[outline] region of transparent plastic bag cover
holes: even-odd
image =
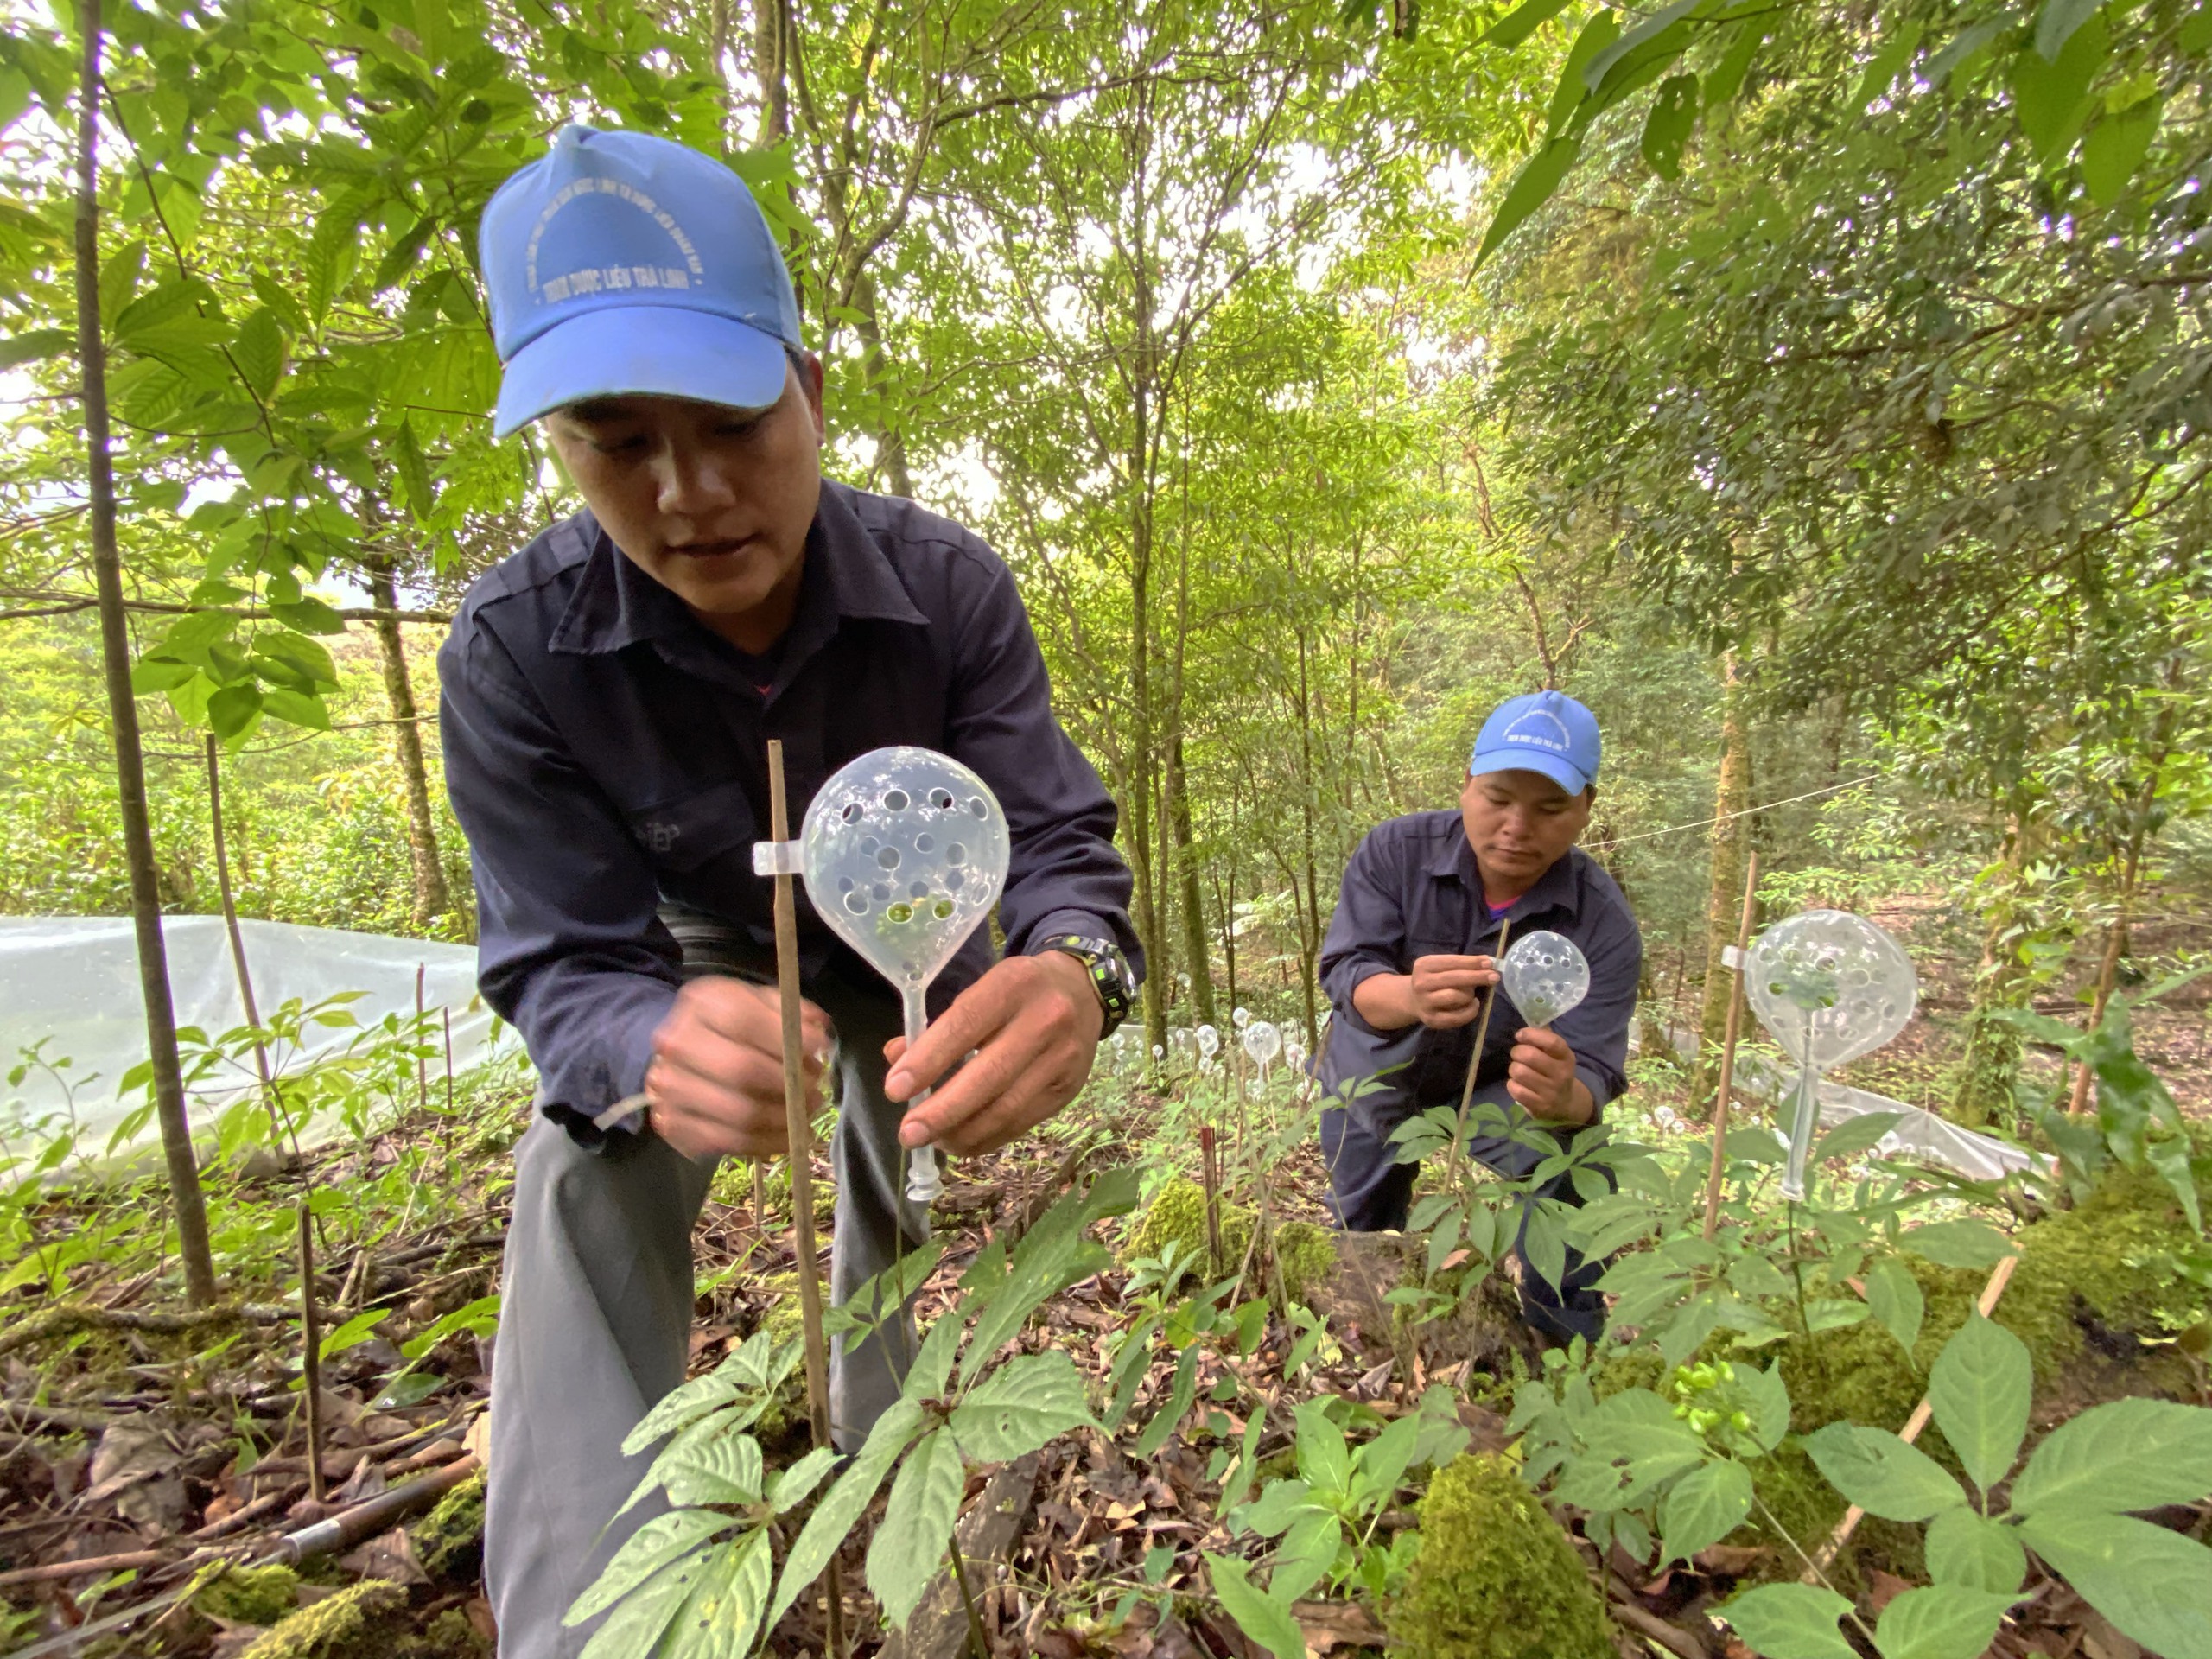
[[[1541,931],[1524,935],[1511,944],[1498,966],[1503,990],[1529,1026],[1546,1027],[1585,1001],[1590,987],[1590,970],[1585,956],[1573,942],[1554,931]]]
[[[1815,910],[1788,918],[1763,932],[1750,951],[1744,975],[1749,1001],[1770,1036],[1798,1065],[1825,1072],[1891,1040],[1909,1022],[1916,996],[1916,976],[1908,956],[1891,935],[1859,915],[1834,910]]]
[[[993,792],[977,774],[949,757],[918,747],[873,750],[848,764],[825,782],[805,812],[802,833],[803,879],[818,913],[835,931],[904,993],[930,983],[995,905],[1003,887],[1008,866],[1009,842],[1005,817]]]

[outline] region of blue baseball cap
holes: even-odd
[[[1468,766],[1470,777],[1510,770],[1533,771],[1554,780],[1570,794],[1580,794],[1597,779],[1603,747],[1596,718],[1584,704],[1557,691],[1548,690],[1510,698],[1489,715],[1479,734]]]
[[[670,396],[742,408],[769,407],[784,394],[788,347],[802,348],[797,301],[779,246],[746,183],[723,162],[668,139],[572,124],[559,131],[548,155],[511,175],[486,207],[479,242],[503,379],[494,414],[494,435],[502,437],[546,412],[587,397],[628,394]]]

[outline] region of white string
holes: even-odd
[[[1875,780],[1880,773],[1871,773],[1802,794],[1726,814],[1627,836],[1585,844],[1586,850],[1602,849],[1695,829],[1705,828],[1849,789]]]

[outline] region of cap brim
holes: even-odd
[[[548,330],[517,352],[505,365],[494,415],[494,437],[504,437],[535,418],[586,397],[629,395],[671,397],[748,409],[771,407],[784,395],[787,363],[783,343],[763,330],[732,318],[666,304],[611,307],[583,313]]]
[[[1531,772],[1552,779],[1570,795],[1580,794],[1592,780],[1564,759],[1525,747],[1474,755],[1469,766],[1469,777],[1512,771]]]

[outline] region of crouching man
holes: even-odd
[[[810,1084],[839,1054],[833,1292],[841,1298],[927,1235],[927,1215],[903,1197],[906,1149],[928,1142],[965,1155],[1006,1145],[1070,1101],[1132,994],[1129,874],[1112,846],[1112,799],[1052,716],[1044,664],[1009,570],[973,533],[913,505],[823,480],[822,365],[806,352],[779,246],[743,182],[720,161],[652,137],[572,127],[501,187],[483,215],[480,251],[504,374],[493,427],[503,436],[535,420],[586,505],[486,574],[473,588],[439,658],[446,779],[474,860],[484,995],[524,1037],[540,1076],[539,1111],[518,1149],[494,1374],[486,1571],[505,1659],[572,1659],[594,1633],[561,1619],[659,1499],[616,1515],[653,1455],[622,1456],[625,1434],[684,1374],[693,1312],[691,1233],[718,1156],[775,1157],[786,1150],[769,884],[753,874],[753,844],[768,834],[766,741],[784,743],[794,819],[830,772],[871,748],[907,743],[950,753],[987,779],[1007,812],[1013,856],[999,915],[1007,955],[976,933],[933,984],[930,1033],[906,1052],[896,994],[802,907],[800,938]],[[896,1395],[912,1328],[832,1352],[832,1427],[849,1450]]]
[[[1640,931],[1618,887],[1577,843],[1590,819],[1602,747],[1597,721],[1586,706],[1555,691],[1511,698],[1489,716],[1476,742],[1458,810],[1416,813],[1382,823],[1369,833],[1351,860],[1320,958],[1321,980],[1334,1011],[1319,1071],[1325,1087],[1379,1076],[1381,1087],[1324,1112],[1319,1129],[1338,1223],[1354,1232],[1404,1228],[1417,1167],[1398,1161],[1391,1132],[1425,1109],[1459,1104],[1484,994],[1497,982],[1498,942],[1546,929],[1571,939],[1588,959],[1592,981],[1586,1000],[1547,1028],[1529,1027],[1501,990],[1489,1025],[1473,1095],[1564,1135],[1591,1123],[1625,1085],[1624,1063],[1641,965]],[[1597,1337],[1605,1321],[1602,1299],[1592,1287],[1601,1268],[1569,1253],[1563,1284],[1554,1287],[1522,1263],[1524,1315],[1534,1328],[1556,1339]],[[1470,1135],[1468,1152],[1510,1179],[1528,1176],[1545,1154],[1511,1137]],[[1543,1196],[1580,1201],[1563,1176],[1547,1185]]]

